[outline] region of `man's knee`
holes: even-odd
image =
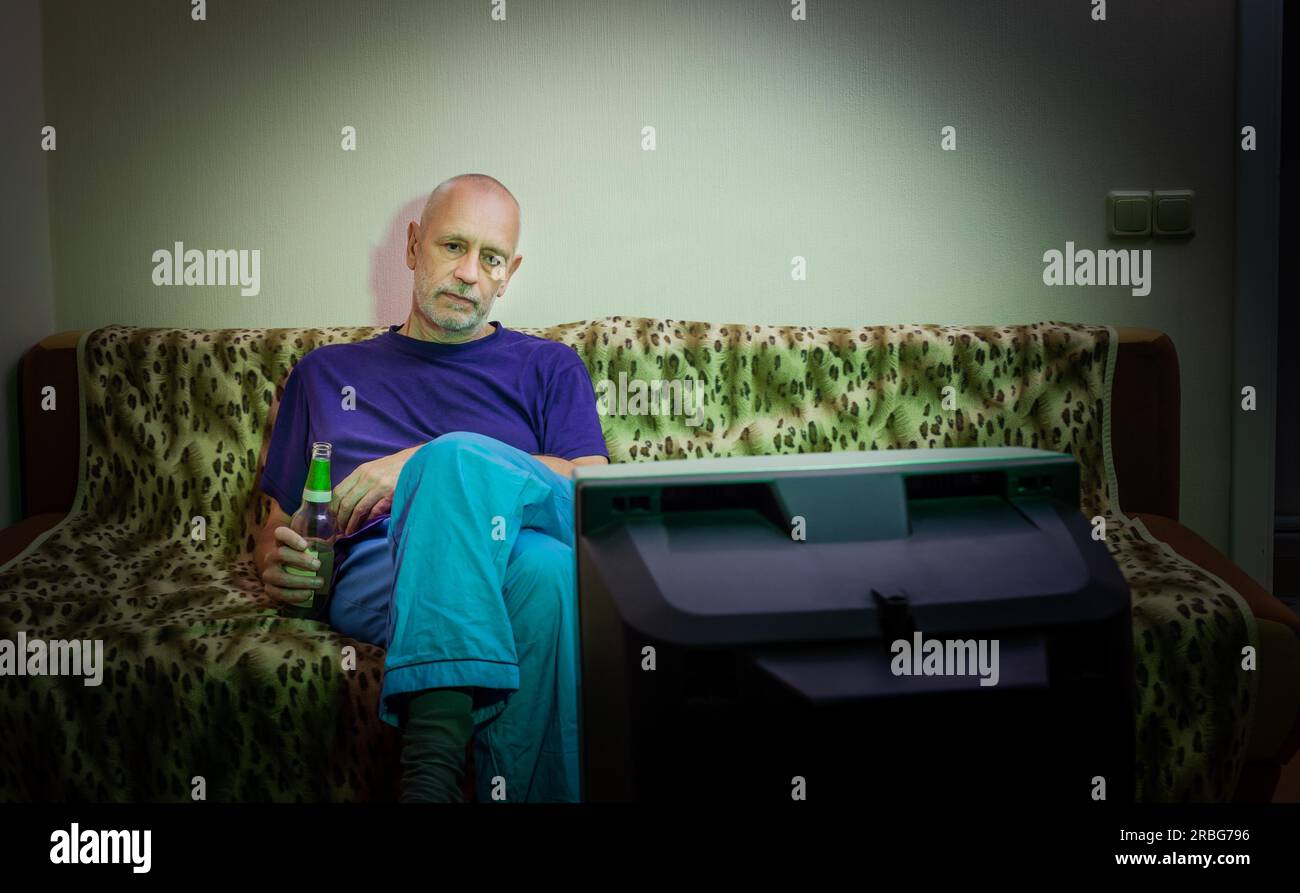
[[[418,458],[422,461],[436,461],[469,453],[477,454],[494,451],[505,445],[500,441],[479,433],[464,431],[456,431],[443,434],[421,446],[411,458],[413,462]]]
[[[403,467],[398,479],[409,477],[418,482],[426,468],[458,467],[465,461],[489,456],[507,445],[497,440],[474,432],[457,431],[444,434],[424,444],[412,454]]]

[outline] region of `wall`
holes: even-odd
[[[792,22],[787,1],[509,2],[506,22],[491,22],[492,3],[350,2],[339,0],[210,3],[207,22],[191,22],[186,1],[46,3],[47,103],[61,136],[50,179],[59,326],[76,329],[112,323],[195,327],[384,324],[405,318],[410,286],[399,235],[432,185],[457,172],[481,171],[502,179],[522,201],[524,262],[497,314],[508,325],[540,325],[614,314],[728,321],[844,325],[909,321],[996,324],[1049,319],[1150,327],[1170,332],[1183,358],[1183,520],[1219,547],[1227,547],[1232,276],[1234,8],[1232,2],[1109,4],[1108,21],[1096,23],[1085,0],[966,2],[815,0],[806,22]],[[1123,287],[1048,288],[1042,280],[1044,250],[1108,246],[1103,214],[1109,188],[1181,188],[1197,190],[1197,234],[1190,242],[1141,242],[1154,253],[1154,286],[1144,298]],[[261,293],[244,298],[235,287],[154,287],[152,253],[178,241],[191,247],[261,249]],[[358,151],[341,151],[340,128],[358,128]],[[943,125],[957,127],[957,152],[939,149]],[[641,150],[641,127],[657,127],[657,151]],[[808,281],[791,281],[794,255],[807,257]]]

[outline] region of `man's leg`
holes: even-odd
[[[463,799],[463,776],[472,727],[470,719],[472,693],[465,689],[434,689],[423,694],[419,701],[403,712],[405,732],[401,757],[403,767],[401,800],[421,802],[457,802]],[[353,542],[336,564],[329,619],[331,626],[343,635],[386,648],[394,571],[387,533],[389,521],[386,517],[369,537]]]
[[[521,530],[507,567],[503,591],[514,632],[520,670],[520,688],[510,696],[503,712],[476,730],[474,740],[477,789],[480,803],[502,798],[509,802],[578,802],[578,759],[577,700],[578,632],[573,550],[569,545],[534,529]]]
[[[402,696],[434,689],[463,689],[473,693],[473,723],[482,729],[507,707],[507,699],[521,689],[521,675],[530,677],[519,703],[520,720],[510,719],[484,742],[486,756],[506,772],[491,771],[486,778],[503,777],[508,801],[529,797],[562,798],[555,785],[537,776],[549,776],[548,759],[576,752],[576,690],[569,694],[566,679],[576,679],[576,630],[572,623],[574,590],[572,558],[528,536],[519,544],[521,530],[534,530],[567,549],[572,542],[572,482],[519,450],[478,434],[458,433],[441,437],[418,450],[405,465],[394,494],[389,536],[395,570],[381,708],[383,721],[401,726]],[[536,752],[535,765],[516,774],[515,760],[527,761]],[[548,647],[536,644],[546,634],[566,640]],[[547,684],[564,687],[566,694],[539,694]],[[564,743],[565,729],[574,729],[572,748]],[[576,777],[563,789],[576,792]],[[549,680],[532,688],[532,678]],[[545,582],[562,576],[561,585]]]
[[[377,534],[351,544],[343,561],[339,562],[337,553],[329,607],[329,623],[337,631],[350,638],[385,647],[394,573],[387,533],[388,519],[377,525]]]

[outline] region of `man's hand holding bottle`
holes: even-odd
[[[324,587],[325,582],[317,573],[320,568],[320,561],[308,554],[306,540],[287,526],[278,526],[274,533],[278,546],[271,554],[262,575],[265,590],[272,599],[288,604],[298,604]],[[286,565],[301,569],[306,575],[291,573],[285,570]]]

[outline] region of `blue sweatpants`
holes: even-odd
[[[521,450],[482,435],[457,431],[440,437],[416,450],[399,475],[385,534],[354,543],[336,573],[329,621],[340,633],[387,648],[380,709],[384,722],[400,724],[393,697],[430,688],[472,687],[475,765],[479,802],[576,802],[578,798],[578,642],[572,482]]]

